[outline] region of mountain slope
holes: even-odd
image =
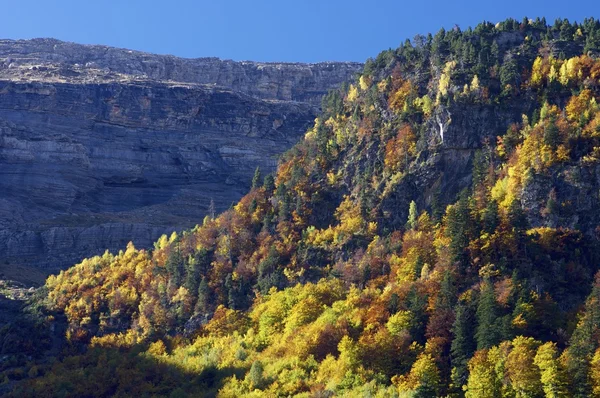
[[[600,22],[591,18],[580,24],[526,20],[483,23],[466,31],[454,30],[418,38],[367,62],[360,78],[346,89],[331,92],[323,99],[323,112],[301,142],[282,157],[275,176],[256,177],[253,189],[228,211],[190,231],[160,238],[151,252],[130,246],[123,252],[91,258],[47,280],[46,311],[67,316],[67,340],[75,347],[87,346],[85,353],[65,357],[51,368],[38,369],[17,394],[126,394],[252,396],[490,396],[589,396],[600,391],[598,299],[598,210],[600,143]]]

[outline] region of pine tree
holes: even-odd
[[[262,293],[265,294],[274,286],[280,288],[283,286],[283,276],[279,267],[280,256],[275,247],[271,247],[267,256],[259,263],[258,268],[257,286]]]
[[[468,257],[465,252],[469,242],[471,218],[468,203],[468,195],[466,189],[460,194],[458,202],[455,205],[448,207],[446,217],[447,220],[446,225],[447,225],[446,232],[450,240],[450,250],[454,261],[459,261],[464,268],[468,265]]]
[[[206,278],[202,276],[198,289],[198,299],[196,304],[195,313],[207,313],[211,303],[211,293]]]
[[[198,266],[198,262],[195,256],[189,256],[185,264],[185,280],[184,287],[192,294],[197,293],[200,281],[200,271]]]
[[[184,272],[184,262],[178,245],[177,244],[175,250],[171,253],[167,259],[165,266],[168,272],[171,277],[171,282],[176,286],[180,286],[183,280]]]
[[[489,234],[493,233],[496,229],[499,223],[498,206],[497,202],[494,200],[489,200],[484,211],[482,218],[483,227],[483,231]]]
[[[558,128],[556,124],[555,118],[552,116],[549,121],[544,131],[543,139],[545,144],[549,145],[551,148],[556,149],[560,142],[560,133]]]
[[[492,347],[499,342],[499,336],[497,320],[498,320],[498,306],[496,300],[493,284],[487,279],[482,285],[476,313],[477,321],[477,325],[475,335],[478,350]]]
[[[254,175],[252,181],[252,189],[255,189],[259,187],[261,180],[262,176],[261,175],[260,167],[257,167],[255,170]]]
[[[425,326],[427,323],[426,310],[428,301],[426,296],[421,295],[413,285],[407,296],[408,308],[412,315],[410,334],[414,340],[420,343],[425,343]]]
[[[455,319],[452,329],[452,333],[454,337],[451,344],[451,364],[453,368],[452,375],[452,380],[455,388],[459,389],[467,382],[468,372],[467,366],[470,359],[475,351],[474,331],[473,326],[475,322],[475,315],[473,309],[465,303],[459,303],[456,308]]]
[[[215,218],[216,214],[215,204],[213,198],[211,198],[210,203],[208,209],[208,215],[212,221]]]
[[[267,195],[271,195],[273,192],[275,188],[275,182],[274,178],[272,174],[267,174],[269,175],[266,175],[263,182],[263,186]]]
[[[566,351],[566,364],[572,385],[571,389],[574,397],[585,397],[590,396],[592,387],[589,382],[590,362],[597,347],[594,337],[598,332],[600,327],[600,273],[597,274],[592,292],[588,297],[586,301],[585,309],[574,332],[569,342],[569,346]]]
[[[442,219],[444,212],[443,204],[440,197],[441,195],[439,187],[435,189],[432,195],[431,200],[431,213],[433,220],[437,222],[438,221]]]

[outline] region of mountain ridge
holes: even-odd
[[[9,60],[14,64],[35,62],[64,64],[77,67],[84,70],[89,68],[108,69],[112,71],[135,76],[144,76],[156,80],[169,80],[186,83],[214,84],[239,91],[245,92],[258,98],[271,99],[291,100],[310,103],[319,107],[321,97],[340,83],[339,74],[349,76],[362,68],[362,63],[352,62],[287,63],[222,60],[214,57],[196,58],[183,58],[171,55],[161,55],[100,45],[84,45],[52,39],[33,39],[29,40],[0,40],[0,57]]]

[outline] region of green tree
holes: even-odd
[[[465,251],[470,241],[470,229],[471,219],[468,198],[468,194],[465,189],[460,195],[457,203],[447,208],[446,215],[446,233],[450,239],[450,250],[454,261],[459,261],[464,268],[468,265],[468,257]]]
[[[467,383],[468,370],[467,365],[475,350],[474,330],[473,326],[475,323],[475,315],[473,309],[466,303],[460,302],[456,307],[455,319],[452,328],[453,339],[451,345],[451,364],[453,368],[452,375],[452,380],[455,388],[459,389]]]
[[[179,248],[176,243],[176,248],[168,257],[166,262],[165,267],[170,275],[172,283],[176,286],[180,286],[181,285],[184,273],[184,261]]]
[[[200,271],[198,261],[196,257],[190,255],[185,263],[185,280],[184,287],[192,294],[198,291],[200,280]]]
[[[586,397],[591,395],[591,387],[589,378],[590,368],[590,363],[595,351],[598,347],[595,338],[599,330],[600,324],[600,272],[596,277],[593,289],[586,301],[585,309],[569,342],[569,346],[566,351],[566,363],[567,369],[571,382],[571,390],[574,397]]]
[[[551,116],[544,130],[543,139],[544,139],[544,143],[548,145],[555,150],[560,143],[560,132],[558,127],[554,116]]]
[[[269,175],[266,175],[263,182],[263,186],[267,195],[271,195],[273,192],[275,188],[275,182],[274,178],[272,174],[267,174]]]
[[[512,57],[504,62],[500,69],[500,80],[502,87],[505,91],[510,87],[513,89],[519,89],[519,76],[518,65],[514,57]]]
[[[264,382],[264,378],[263,374],[264,372],[264,368],[261,362],[257,360],[253,362],[247,377],[248,382],[249,381],[251,389],[262,389]]]
[[[498,203],[494,200],[489,200],[483,213],[482,218],[483,227],[483,231],[489,234],[494,233],[499,224]]]
[[[257,167],[255,170],[254,175],[252,181],[252,189],[255,189],[259,187],[260,185],[261,180],[262,176],[261,174],[260,167]]]
[[[415,201],[414,200],[410,202],[409,209],[407,225],[407,228],[412,230],[416,229],[418,217],[417,208]]]
[[[196,304],[195,313],[202,314],[207,313],[210,307],[211,303],[211,292],[207,281],[205,277],[202,277],[198,289],[198,299]]]
[[[482,285],[476,313],[477,325],[475,333],[475,337],[477,344],[477,349],[481,349],[490,348],[499,342],[498,317],[498,306],[496,300],[493,284],[487,279]]]

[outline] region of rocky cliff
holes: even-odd
[[[137,246],[147,247],[163,233],[190,227],[201,222],[212,199],[218,212],[227,208],[247,191],[254,168],[273,171],[278,156],[296,142],[314,119],[320,94],[349,78],[361,65],[340,63],[314,64],[264,64],[203,59],[192,60],[147,54],[100,46],[85,46],[45,39],[28,41],[0,41],[0,273],[21,265],[42,267],[51,270],[70,265],[87,256],[124,247],[131,239]]]
[[[319,106],[323,95],[343,82],[362,68],[362,64],[356,63],[325,62],[317,64],[241,62],[211,58],[185,59],[167,55],[159,55],[97,45],[82,45],[50,39],[35,39],[31,40],[0,40],[0,59],[4,60],[5,67],[18,70],[30,80],[33,68],[51,69],[57,66],[75,76],[90,75],[93,80],[115,73],[158,80],[214,85],[245,93],[258,98],[305,102]]]

